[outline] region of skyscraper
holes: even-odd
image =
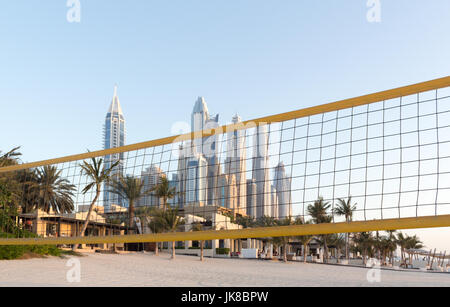
[[[219,135],[215,134],[207,137],[198,137],[193,140],[193,150],[197,153],[201,155],[206,159],[208,167],[207,170],[207,180],[208,187],[206,199],[207,204],[213,204],[218,199],[215,195],[217,178],[219,174],[218,147],[217,148],[218,136]],[[194,106],[191,117],[191,126],[192,132],[197,132],[209,129],[214,129],[219,127],[219,115],[214,116],[210,116],[205,99],[203,97],[199,97]]]
[[[161,177],[165,177],[166,175],[158,166],[151,164],[145,171],[141,172],[141,176],[143,183],[144,181],[144,186],[143,191],[148,191],[152,188],[156,186],[157,184],[161,183]],[[151,193],[142,197],[137,201],[136,205],[137,207],[142,206],[160,206],[161,200],[152,193]]]
[[[106,116],[104,128],[104,149],[116,148],[125,145],[125,121],[117,93],[117,85],[114,88],[114,93],[110,107]],[[105,156],[105,167],[108,168],[113,164],[119,161],[118,165],[112,174],[112,178],[118,178],[121,173],[122,175],[124,164],[124,153],[116,154]],[[125,204],[122,198],[113,193],[109,192],[109,188],[105,183],[104,190],[104,204],[105,210],[108,210],[112,204],[124,206]]]
[[[252,217],[256,217],[256,212],[257,194],[256,189],[257,191],[256,184],[256,180],[254,179],[249,179],[247,180],[246,197],[246,206],[247,204],[246,213],[247,215]]]
[[[292,216],[291,184],[291,180],[286,174],[284,162],[280,162],[275,168],[275,172],[273,184],[276,190],[277,197],[278,201],[278,217],[282,219],[287,218]]]
[[[268,140],[267,127],[266,125],[256,126],[253,145],[254,147],[252,175],[256,185],[256,218],[259,218],[263,216],[272,216],[271,203],[272,197],[272,193],[269,176]]]
[[[186,180],[186,203],[201,203],[205,204],[207,200],[207,167],[208,167],[206,159],[200,154],[195,154],[191,157],[187,158],[186,167],[187,165]]]
[[[237,206],[235,210],[239,213],[246,214],[247,201],[246,192],[247,188],[246,175],[246,171],[245,130],[233,130],[227,134],[227,156],[225,162],[225,173],[229,176],[233,175],[236,179],[237,191]],[[235,115],[232,120],[232,124],[237,124],[242,122],[240,116]]]
[[[216,192],[217,198],[216,205],[229,209],[233,211],[233,213],[237,213],[237,187],[235,178],[234,174],[229,176],[225,174],[221,174],[218,178],[217,183],[217,194]]]
[[[277,191],[274,185],[272,185],[271,188],[272,193],[271,194],[271,216],[276,219],[280,218],[279,217],[278,210],[278,196]],[[281,219],[284,217],[280,217]]]

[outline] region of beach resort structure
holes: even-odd
[[[18,214],[19,224],[23,224],[25,229],[38,235],[44,238],[73,237],[78,235],[86,219],[86,213],[89,206],[80,206],[79,212],[62,214],[53,212],[52,210],[48,213],[39,209],[33,212]],[[125,235],[126,226],[122,223],[118,224],[109,222],[102,206],[96,206],[91,214],[86,234],[90,236],[98,236]],[[117,214],[126,212],[126,208],[112,206],[108,212],[111,215],[114,209]],[[113,245],[105,244],[95,244],[89,248],[110,249]]]

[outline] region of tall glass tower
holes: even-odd
[[[272,208],[271,206],[272,192],[269,179],[269,167],[268,144],[269,140],[267,130],[267,125],[256,127],[253,144],[254,148],[253,163],[253,179],[255,180],[256,188],[256,219],[265,216],[272,216]]]
[[[219,174],[218,146],[218,135],[215,134],[210,136],[202,138],[197,138],[193,140],[193,149],[205,158],[207,163],[207,193],[206,204],[213,204],[217,201],[215,193],[217,177]],[[219,115],[210,116],[205,99],[203,97],[199,97],[194,106],[191,117],[191,126],[192,132],[196,132],[207,129],[214,129],[219,127]]]
[[[117,93],[117,84],[114,88],[114,93],[110,107],[106,116],[104,128],[104,149],[116,148],[125,145],[125,121]],[[113,172],[111,177],[116,179],[123,173],[124,163],[124,153],[116,154],[105,156],[105,168],[108,168],[119,160],[119,164]],[[124,206],[126,205],[123,199],[114,193],[109,192],[110,188],[105,183],[104,188],[104,206],[106,211],[110,210],[112,205],[117,205]]]

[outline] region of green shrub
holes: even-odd
[[[0,260],[10,260],[20,258],[25,252],[25,246],[0,246]]]
[[[229,254],[230,250],[229,248],[216,248],[216,254],[223,255]]]
[[[40,255],[49,256],[61,256],[61,250],[54,245],[24,245],[26,246],[18,245],[14,245],[8,246],[4,245],[0,245],[0,260],[9,260],[16,259],[22,257],[26,253],[32,253]],[[34,237],[39,237],[34,234],[24,230],[20,230],[19,237],[27,238]],[[0,237],[4,238],[11,237],[18,237],[12,234],[0,233]]]

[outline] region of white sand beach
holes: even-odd
[[[315,264],[307,264],[295,262],[284,263],[275,261],[207,258],[202,264],[197,257],[178,255],[176,260],[172,261],[166,253],[156,257],[150,253],[132,253],[119,255],[99,254],[88,254],[83,257],[74,257],[80,261],[81,271],[81,281],[73,283],[67,282],[66,275],[71,268],[66,265],[69,258],[63,259],[55,257],[39,259],[0,261],[0,286],[153,286],[218,286],[223,287],[260,286],[377,286],[450,286],[450,273],[403,272],[386,270],[381,270],[380,282],[369,283],[367,279],[368,269],[362,268]]]

